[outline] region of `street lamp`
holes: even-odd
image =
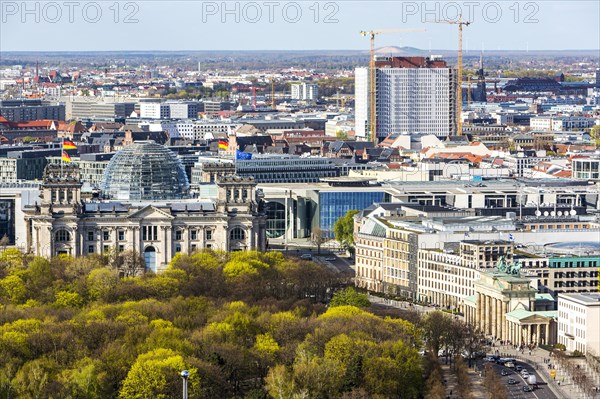
[[[180,374],[182,378],[183,382],[183,399],[188,399],[188,385],[189,371],[187,370],[183,370]]]

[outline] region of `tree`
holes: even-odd
[[[165,399],[175,397],[181,397],[181,395],[175,396],[174,392],[181,392],[181,379],[178,374],[183,370],[187,368],[190,374],[188,381],[190,385],[190,393],[192,393],[197,389],[196,385],[199,383],[196,369],[187,367],[181,355],[171,350],[159,348],[140,355],[130,369],[119,393],[119,399]]]
[[[10,240],[6,234],[4,234],[0,240],[0,248],[2,248],[2,251],[5,251],[7,246],[10,244]]]
[[[317,245],[317,254],[320,255],[320,251],[322,244],[326,242],[327,241],[327,237],[325,233],[319,228],[315,228],[312,232],[311,237],[311,241],[316,247]]]
[[[437,355],[439,351],[446,343],[446,338],[452,326],[452,319],[447,315],[439,311],[434,311],[427,314],[424,319],[422,329],[423,327],[423,336],[428,347],[433,353]]]
[[[349,210],[346,214],[335,222],[334,227],[334,231],[335,237],[342,247],[348,250],[354,247],[354,221],[353,217],[360,211],[357,210]]]
[[[590,129],[590,137],[595,145],[597,146],[595,147],[600,147],[600,126],[595,126]]]
[[[330,303],[330,307],[342,306],[346,305],[359,307],[362,308],[369,307],[371,304],[368,298],[367,294],[357,292],[353,287],[348,287],[343,290],[336,292],[333,296]]]

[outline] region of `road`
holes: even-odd
[[[538,372],[531,366],[526,363],[517,361],[513,364],[528,370],[530,374],[534,374],[536,376],[538,388],[533,390],[532,392],[523,392],[523,386],[526,385],[526,380],[521,376],[520,372],[516,372],[515,369],[510,369],[495,363],[491,363],[495,371],[501,380],[506,386],[509,398],[513,399],[559,399],[541,378]],[[511,378],[515,380],[519,383],[510,386],[507,381]],[[508,373],[507,377],[501,375],[502,370],[506,370]],[[483,361],[477,364],[482,368],[487,362]]]

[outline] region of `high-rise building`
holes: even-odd
[[[314,84],[301,83],[297,84],[292,84],[291,89],[291,98],[294,100],[305,100],[316,101],[318,98],[318,85]]]
[[[377,137],[381,139],[392,133],[405,132],[409,133],[432,134],[442,137],[454,134],[456,130],[456,71],[447,66],[446,62],[436,57],[375,57],[376,109],[376,127]],[[356,98],[356,136],[365,138],[369,137],[369,68],[357,68],[355,76]]]

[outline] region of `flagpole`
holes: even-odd
[[[63,157],[64,151],[64,137],[65,136],[61,137],[61,155],[60,153],[61,161],[61,179],[63,176],[63,167],[64,161]]]

